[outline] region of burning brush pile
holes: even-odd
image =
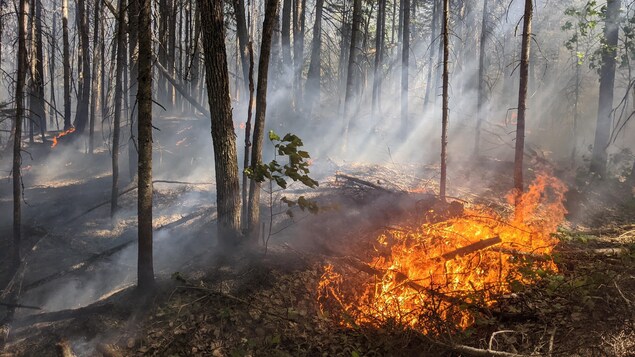
[[[425,223],[387,229],[376,238],[371,260],[366,262],[351,257],[326,265],[319,284],[319,304],[323,313],[337,319],[344,326],[368,326],[379,327],[394,326],[409,327],[426,334],[438,334],[462,330],[474,324],[480,317],[487,316],[500,297],[513,293],[517,287],[535,282],[547,273],[558,271],[550,255],[558,241],[552,235],[563,220],[566,211],[563,205],[565,185],[556,178],[543,174],[538,176],[522,196],[520,205],[512,213],[504,214],[482,206],[468,205],[460,212],[446,219],[427,219]],[[434,218],[433,208],[423,214]],[[508,202],[513,202],[513,194],[507,197]]]

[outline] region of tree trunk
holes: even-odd
[[[488,0],[484,0],[483,6],[480,41],[479,48],[479,60],[478,77],[477,112],[475,142],[473,155],[478,158],[480,147],[480,138],[482,121],[485,114],[483,111],[483,107],[486,95],[485,77],[486,67],[485,69],[486,45],[489,33],[487,28]]]
[[[602,64],[600,72],[600,82],[598,112],[596,129],[590,168],[590,171],[603,177],[606,175],[607,155],[606,150],[609,144],[609,140],[612,120],[612,114],[615,74],[616,63],[615,61],[619,30],[618,18],[621,5],[621,0],[608,0],[604,32],[605,43],[607,48],[603,50],[602,59]]]
[[[134,102],[137,98],[138,84],[137,80],[138,76],[138,32],[139,0],[130,0],[128,6],[128,25],[129,43],[128,47],[129,55],[129,67],[131,82],[129,92],[130,99]],[[128,167],[129,179],[132,181],[137,174],[138,162],[138,106],[133,106],[129,124],[130,128],[130,136],[128,142]]]
[[[307,117],[310,117],[312,111],[315,105],[319,103],[320,99],[321,81],[321,55],[322,33],[322,17],[324,0],[317,0],[316,2],[315,19],[313,31],[313,37],[311,53],[311,58],[308,72],[304,99]]]
[[[380,81],[384,42],[385,30],[384,26],[386,5],[386,0],[379,0],[377,15],[375,38],[375,56],[374,69],[373,82],[372,105],[372,111],[373,119],[377,121],[377,112],[379,104],[381,85]]]
[[[218,239],[220,244],[224,246],[236,245],[237,240],[240,236],[240,195],[236,144],[232,116],[232,110],[229,85],[228,65],[226,56],[223,5],[223,0],[199,0],[198,3],[201,14],[205,61],[207,90],[211,112],[211,132],[214,150],[218,221]]]
[[[233,9],[235,14],[237,26],[237,33],[240,56],[242,66],[243,82],[246,93],[249,87],[249,63],[248,48],[250,40],[247,28],[247,23],[245,17],[245,11],[244,0],[232,0]]]
[[[59,128],[55,90],[56,77],[55,73],[56,71],[55,56],[57,47],[56,44],[56,39],[51,38],[50,42],[49,59],[49,73],[51,77],[50,84],[50,102],[53,107],[53,109],[49,111],[50,115],[50,125],[52,126],[55,121],[57,131]],[[52,34],[57,34],[57,11],[53,11],[52,20]],[[57,9],[57,1],[53,0],[53,9]]]
[[[252,115],[254,94],[255,88],[253,78],[253,71],[254,63],[252,42],[250,41],[248,45],[249,59],[249,71],[248,75],[249,83],[249,92],[247,118],[245,125],[245,141],[243,166],[242,187],[241,221],[245,230],[247,229],[246,225],[247,219],[247,211],[248,183],[249,183],[247,175],[244,171],[250,167],[250,154],[251,142],[250,138],[251,132],[251,124]]]
[[[291,34],[291,14],[292,0],[283,0],[282,17],[282,26],[281,38],[282,46],[283,68],[288,69],[293,68],[293,64],[291,54],[291,44],[290,40]]]
[[[446,194],[447,172],[447,146],[448,140],[447,136],[449,117],[449,0],[443,0],[443,24],[442,28],[443,34],[443,73],[442,116],[441,156],[440,190],[440,196],[441,200],[445,200]]]
[[[252,144],[251,163],[253,169],[262,162],[262,151],[264,136],[264,128],[267,105],[267,87],[268,73],[273,27],[276,21],[278,0],[267,0],[262,31],[262,39],[259,62],[256,101],[256,111]],[[248,231],[250,242],[257,244],[260,221],[259,205],[260,203],[260,186],[252,179],[250,185],[248,208]]]
[[[403,37],[402,42],[402,59],[401,82],[401,133],[403,138],[405,138],[408,132],[409,121],[408,117],[409,71],[410,32],[410,0],[402,0],[403,8],[403,28],[402,33]]]
[[[32,57],[33,65],[33,78],[31,94],[30,98],[32,111],[31,115],[32,121],[41,136],[43,142],[46,142],[45,134],[46,128],[46,115],[44,93],[44,69],[42,31],[42,7],[41,0],[33,0],[32,5],[32,12],[34,16],[32,20],[34,32]]]
[[[434,67],[434,41],[436,41],[437,34],[436,33],[437,29],[438,13],[438,0],[432,0],[433,5],[431,27],[431,36],[429,50],[429,63],[428,67],[426,85],[426,89],[424,99],[424,109],[428,108],[430,103],[431,92],[433,91],[433,83],[432,75]]]
[[[344,119],[346,123],[344,131],[344,153],[346,150],[351,122],[355,125],[350,116],[352,115],[351,110],[353,99],[355,93],[356,79],[355,75],[356,71],[358,52],[358,44],[360,35],[361,15],[361,0],[354,0],[352,26],[350,46],[348,61],[348,65],[344,109]]]
[[[521,54],[519,72],[520,82],[519,87],[517,123],[515,150],[514,175],[515,205],[519,206],[522,193],[524,189],[523,184],[523,161],[524,151],[525,129],[526,106],[528,83],[529,57],[532,26],[533,6],[533,0],[525,0]]]
[[[305,10],[306,0],[295,0],[294,15],[293,40],[294,58],[294,88],[293,95],[295,98],[296,107],[301,109],[301,105],[299,102],[302,97],[302,88],[301,84],[304,59],[303,55],[304,47],[304,39],[305,31],[304,27],[305,23]]]
[[[63,46],[63,68],[64,76],[63,74],[64,88],[64,129],[65,131],[71,128],[71,93],[70,80],[72,75],[71,71],[70,60],[69,39],[68,20],[68,0],[62,0],[62,8]]]
[[[89,153],[93,155],[94,149],[94,130],[97,113],[100,109],[100,84],[101,76],[99,60],[100,58],[100,54],[98,49],[100,49],[99,42],[100,33],[99,24],[100,20],[99,19],[101,15],[100,8],[101,1],[97,0],[94,3],[94,21],[93,44],[93,71],[91,94],[91,104],[89,130]]]
[[[18,14],[18,42],[17,65],[17,75],[15,91],[16,112],[15,113],[15,127],[13,147],[13,165],[12,170],[13,178],[13,243],[12,268],[17,269],[20,263],[21,227],[21,202],[22,198],[21,165],[21,151],[22,121],[24,113],[23,99],[24,95],[25,79],[27,68],[26,30],[26,23],[28,0],[20,0]]]
[[[88,122],[90,95],[91,74],[90,71],[90,50],[88,22],[88,17],[86,13],[86,0],[78,0],[77,5],[78,23],[80,34],[81,70],[79,80],[81,80],[75,120],[74,123],[78,135],[83,133]]]
[[[153,191],[152,182],[152,106],[153,102],[152,93],[152,63],[153,59],[152,46],[151,0],[138,0],[139,12],[137,29],[138,33],[139,54],[138,63],[138,90],[137,94],[138,110],[139,153],[138,176],[138,238],[139,242],[138,253],[138,288],[143,291],[154,286],[152,227],[152,195]]]
[[[112,178],[111,201],[111,209],[110,211],[111,217],[114,217],[118,207],[118,187],[119,169],[120,133],[122,106],[123,94],[122,75],[124,70],[126,53],[125,49],[126,33],[125,18],[126,0],[119,0],[116,40],[117,45],[116,49],[117,53],[116,58],[114,112],[112,143]]]

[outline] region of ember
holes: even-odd
[[[366,325],[377,326],[393,323],[410,327],[425,333],[439,332],[440,322],[458,328],[465,328],[473,324],[479,311],[483,311],[494,304],[498,296],[511,292],[514,285],[531,283],[540,278],[540,273],[558,270],[550,256],[557,241],[552,235],[563,220],[566,212],[563,205],[565,185],[556,178],[544,174],[538,176],[523,196],[521,206],[507,218],[488,208],[474,205],[466,208],[462,215],[439,222],[426,223],[413,227],[403,227],[387,230],[377,238],[372,261],[365,263],[359,261],[351,266],[370,275],[360,280],[346,280],[344,272],[331,265],[326,266],[319,285],[319,302],[323,312],[336,311],[344,315],[341,321],[344,325]],[[510,205],[514,198],[510,193],[507,198]]]
[[[52,148],[56,147],[58,143],[58,139],[71,133],[75,132],[75,127],[72,127],[60,133],[54,137],[53,138],[53,142],[51,146],[51,148]]]

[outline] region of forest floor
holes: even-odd
[[[318,288],[325,265],[334,259],[353,256],[362,261],[368,258],[369,248],[384,228],[401,224],[428,189],[433,189],[439,167],[416,165],[337,163],[327,158],[313,159],[321,186],[310,193],[295,186],[271,196],[277,203],[282,195],[294,197],[302,193],[316,200],[322,209],[317,215],[294,209],[294,218],[278,214],[266,250],[219,251],[214,242],[215,220],[213,180],[184,176],[167,170],[155,185],[154,207],[156,292],[149,296],[134,290],[136,271],[135,217],[136,193],[132,185],[121,187],[120,210],[112,220],[109,216],[110,182],[108,152],[88,156],[71,147],[64,155],[39,159],[34,146],[35,159],[25,167],[24,245],[23,257],[26,267],[18,278],[20,287],[17,302],[34,308],[17,308],[2,356],[79,356],[438,356],[498,355],[591,356],[635,356],[635,201],[632,188],[614,179],[601,184],[576,181],[575,177],[562,177],[570,187],[567,204],[569,215],[556,234],[560,241],[556,249],[558,271],[512,297],[502,298],[481,323],[451,335],[427,335],[393,323],[378,327],[342,323],[344,317],[328,315],[318,304]],[[456,165],[450,176],[451,195],[482,204],[503,205],[507,188],[512,187],[510,164],[486,159],[476,165]],[[11,186],[5,178],[0,186],[0,206],[7,214],[0,218],[0,237],[10,237]],[[0,280],[4,287],[10,278],[2,265]],[[7,241],[3,239],[0,259],[6,263]],[[273,212],[283,214],[286,208],[275,202]]]

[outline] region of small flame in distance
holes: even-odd
[[[53,142],[51,146],[51,148],[52,148],[56,147],[58,143],[58,139],[64,136],[74,132],[76,130],[75,127],[72,127],[60,133],[54,137],[53,138]]]

